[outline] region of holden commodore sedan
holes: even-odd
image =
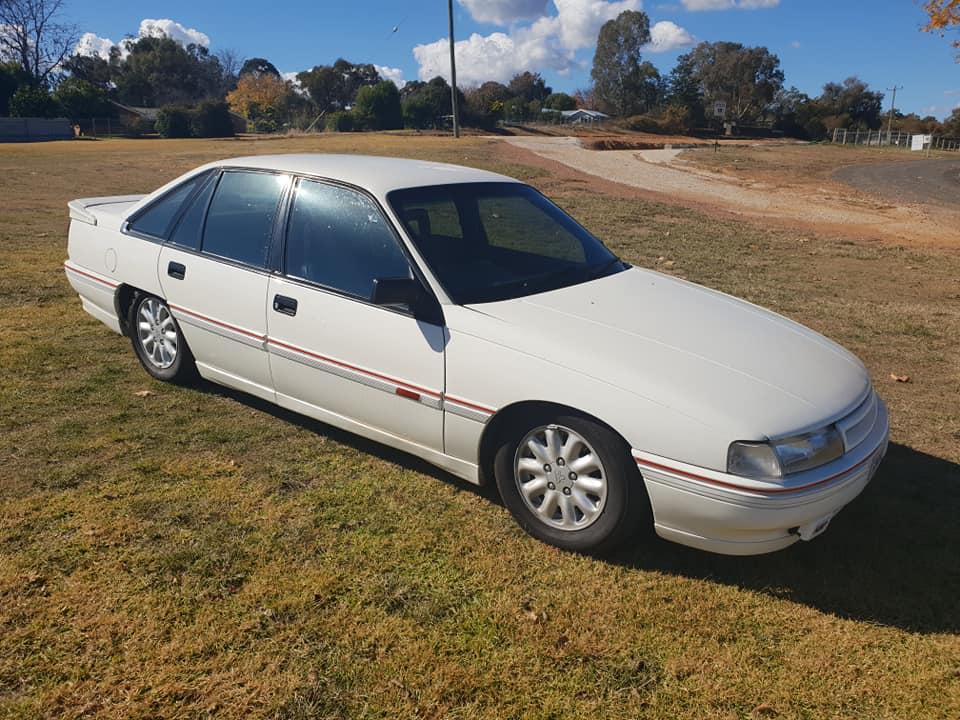
[[[863,365],[848,351],[795,322],[715,291],[627,263],[534,188],[502,175],[446,164],[363,156],[287,155],[224,160],[198,168],[146,196],[100,197],[72,201],[66,274],[86,311],[129,339],[142,366],[158,381],[185,382],[198,375],[415,455],[475,484],[494,482],[513,517],[531,535],[568,550],[601,551],[622,543],[648,522],[666,539],[721,554],[758,554],[814,538],[869,483],[888,447],[888,414]]]

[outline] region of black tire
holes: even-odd
[[[187,384],[196,378],[196,368],[194,358],[179,326],[163,299],[148,294],[138,294],[130,305],[127,320],[127,325],[135,354],[146,371],[157,380],[179,384]],[[145,308],[147,315],[155,315],[149,311],[160,308],[159,316],[164,323],[169,317],[169,322],[165,325],[167,332],[173,333],[175,340],[175,351],[171,361],[169,354],[152,355],[148,348],[154,346],[149,339],[145,342],[141,336],[140,325]]]
[[[531,416],[515,424],[505,433],[494,457],[494,474],[501,498],[521,527],[529,534],[547,543],[569,551],[600,554],[612,551],[629,539],[652,531],[652,515],[643,479],[625,441],[610,429],[590,418],[568,412],[564,414]],[[598,515],[584,528],[561,529],[550,524],[534,511],[523,498],[515,470],[521,448],[530,434],[548,426],[564,431],[572,430],[583,439],[600,459],[606,482],[606,493]]]

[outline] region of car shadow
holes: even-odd
[[[624,566],[721,583],[794,601],[836,616],[897,627],[914,633],[960,633],[960,465],[893,443],[880,469],[865,491],[836,517],[827,532],[810,543],[801,542],[773,554],[749,557],[732,557],[709,554],[654,538],[644,546],[626,550],[607,560]]]
[[[292,424],[403,468],[417,472],[488,499],[499,505],[503,505],[494,486],[482,487],[464,480],[414,455],[336,427],[319,420],[295,412],[253,395],[199,378],[193,385],[193,389],[209,394],[228,398],[278,419]]]
[[[921,633],[960,634],[960,465],[892,442],[879,472],[863,493],[836,517],[827,532],[810,543],[801,542],[773,554],[747,557],[730,557],[703,552],[651,537],[600,561],[638,570],[653,571],[729,585],[796,602],[839,617],[886,625]],[[238,391],[203,381],[196,387],[203,392],[228,397],[260,411],[402,467],[419,472],[502,505],[494,486],[475,486],[412,455],[366,439]]]

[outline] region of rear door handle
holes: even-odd
[[[167,274],[171,277],[181,280],[185,279],[186,268],[183,264],[171,261],[168,264]]]
[[[274,296],[273,305],[274,311],[291,316],[295,316],[297,312],[298,302],[296,299],[278,294]]]

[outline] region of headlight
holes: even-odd
[[[735,442],[731,444],[728,453],[728,473],[760,479],[778,479],[784,476],[818,467],[842,456],[844,451],[843,439],[839,431],[833,425],[818,431],[782,439],[768,443],[744,442]]]

